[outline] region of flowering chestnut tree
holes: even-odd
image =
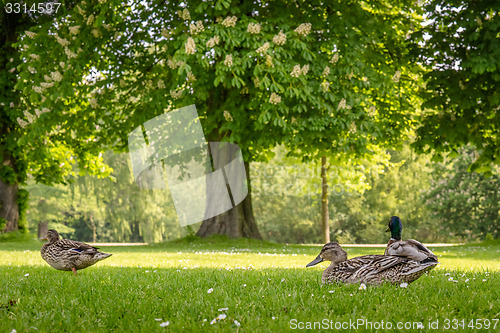
[[[413,124],[413,87],[419,76],[406,57],[407,35],[419,19],[412,1],[367,1],[350,3],[315,1],[233,1],[229,0],[172,2],[158,1],[97,1],[83,0],[50,21],[19,32],[16,45],[19,64],[15,70],[17,91],[21,97],[15,119],[15,129],[23,134],[15,144],[22,149],[27,172],[42,182],[61,181],[77,161],[81,169],[106,175],[109,171],[98,154],[104,149],[126,150],[127,134],[149,119],[179,107],[195,103],[208,141],[230,141],[238,144],[243,150],[247,172],[250,161],[265,160],[272,155],[271,148],[282,143],[296,153],[307,158],[344,155],[360,156],[371,153],[375,147],[394,144],[403,139]],[[198,234],[203,236],[218,233],[242,237],[260,237],[253,215],[250,194],[242,203],[228,212],[203,222]]]

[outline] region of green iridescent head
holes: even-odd
[[[395,239],[396,240],[401,240],[402,226],[402,224],[401,219],[397,216],[392,216],[389,222],[387,231],[385,232],[391,232],[391,238]]]

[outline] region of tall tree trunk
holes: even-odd
[[[201,226],[197,233],[198,236],[205,237],[214,234],[219,234],[226,235],[230,237],[241,237],[261,239],[262,238],[255,222],[251,199],[251,192],[249,168],[249,163],[245,162],[245,169],[248,185],[248,194],[243,201],[231,209],[221,214],[203,221]]]
[[[0,218],[3,219],[2,222],[6,222],[4,229],[0,231],[8,232],[18,230],[19,210],[17,200],[18,184],[6,184],[0,177]]]
[[[321,205],[322,209],[321,210],[322,233],[323,243],[330,243],[329,213],[328,206],[328,196],[327,175],[326,158],[324,155],[321,159],[321,174],[322,186]]]
[[[48,229],[48,222],[39,222],[38,225],[38,239],[42,239],[46,237]]]

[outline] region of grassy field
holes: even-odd
[[[90,332],[122,331],[127,332],[193,332],[206,331],[229,332],[281,332],[312,328],[326,331],[341,328],[359,331],[381,331],[390,327],[395,331],[410,331],[419,327],[427,331],[500,331],[500,243],[431,248],[439,257],[441,265],[406,288],[392,285],[359,289],[359,285],[321,285],[321,273],[326,263],[308,269],[304,266],[319,254],[320,247],[275,244],[248,240],[230,240],[222,238],[189,241],[185,240],[164,244],[128,247],[101,247],[102,252],[114,253],[112,257],[79,272],[77,278],[70,272],[55,271],[40,258],[41,242],[0,243],[0,332]],[[383,248],[346,248],[350,257],[367,254],[383,253]]]

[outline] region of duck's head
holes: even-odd
[[[391,238],[397,240],[401,240],[402,227],[402,223],[400,218],[397,216],[392,216],[389,222],[386,232],[391,232]]]
[[[56,230],[50,229],[47,233],[45,238],[41,239],[44,240],[48,240],[49,243],[53,243],[59,240],[61,238]]]
[[[313,261],[306,265],[306,267],[310,267],[315,265],[325,260],[330,261],[334,264],[338,264],[339,263],[347,260],[347,254],[337,242],[331,242],[324,245],[320,253]]]

